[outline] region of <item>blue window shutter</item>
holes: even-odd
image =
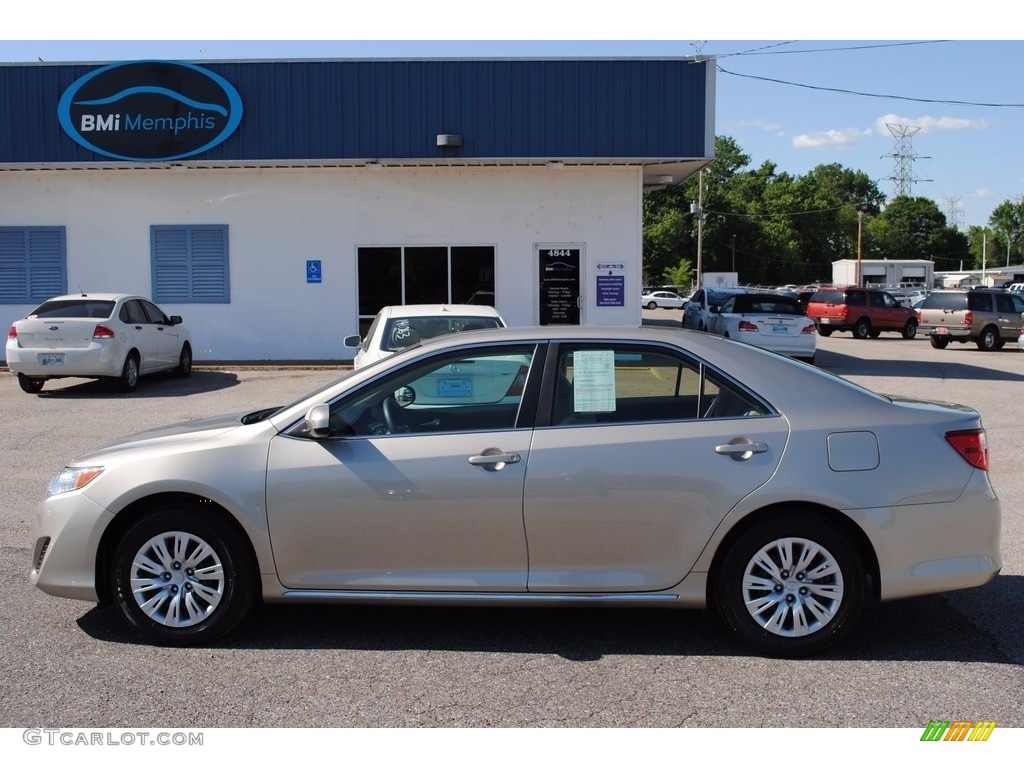
[[[67,292],[66,253],[65,227],[0,227],[0,303],[38,303]]]
[[[153,297],[158,303],[229,303],[229,298],[227,225],[151,226]]]

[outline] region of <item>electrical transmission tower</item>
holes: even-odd
[[[960,204],[962,197],[946,197],[947,211],[947,225],[957,229],[961,229],[963,209]]]
[[[894,196],[910,196],[912,191],[912,184],[916,181],[932,181],[913,177],[913,161],[921,157],[914,153],[912,145],[912,137],[919,131],[921,127],[895,124],[887,124],[887,127],[897,142],[893,152],[882,157],[892,157],[895,161],[894,175],[890,177],[894,182]],[[931,159],[926,157],[922,159]]]

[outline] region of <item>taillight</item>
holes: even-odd
[[[115,337],[113,329],[103,325],[96,325],[93,336],[94,339],[111,339]]]
[[[989,467],[989,461],[985,429],[976,429],[955,431],[946,433],[945,438],[950,444],[968,463],[977,468],[986,471]]]
[[[757,326],[749,321],[745,320],[740,320],[738,324],[738,331],[752,331],[757,332],[758,330]]]
[[[16,329],[13,324],[9,329],[7,335],[8,339],[17,339],[17,333]]]
[[[974,320],[973,316],[973,312],[967,311],[964,317],[964,323],[967,325],[973,325]]]
[[[802,329],[801,334],[813,334],[816,332],[816,328],[813,323],[807,325]]]

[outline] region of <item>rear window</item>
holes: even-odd
[[[784,314],[802,315],[803,311],[794,299],[780,296],[773,297],[765,296],[739,296],[734,300],[733,311],[739,313]]]
[[[424,317],[400,318],[389,320],[383,335],[382,348],[386,351],[395,352],[413,345],[422,340],[458,332],[504,327],[501,321],[494,317],[466,316],[444,316],[442,317]]]
[[[954,311],[962,311],[967,309],[967,294],[959,292],[947,293],[942,293],[934,292],[928,295],[920,309],[938,309]]]
[[[74,319],[81,318],[106,319],[111,316],[114,305],[114,301],[106,301],[82,298],[48,301],[39,306],[29,317],[42,318],[65,318]]]
[[[830,290],[819,290],[810,297],[810,302],[819,303],[845,303],[845,291],[828,289]]]

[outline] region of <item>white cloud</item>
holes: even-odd
[[[944,131],[983,130],[995,125],[994,121],[983,119],[970,119],[947,117],[921,116],[914,118],[890,114],[878,117],[876,124],[878,133],[882,135],[892,135],[887,126],[889,124],[915,127],[920,129],[919,134],[926,134]]]
[[[978,189],[970,193],[968,197],[979,199],[986,199],[994,197],[996,193],[992,189],[982,188],[983,189]]]
[[[805,133],[794,137],[792,143],[795,148],[804,149],[831,149],[851,147],[857,145],[863,137],[872,135],[873,131],[869,129],[847,128]]]
[[[785,132],[782,125],[776,122],[760,119],[755,119],[751,120],[739,120],[731,121],[719,126],[719,132],[725,131],[727,133],[739,129],[751,128],[775,134],[780,137],[784,136]]]

